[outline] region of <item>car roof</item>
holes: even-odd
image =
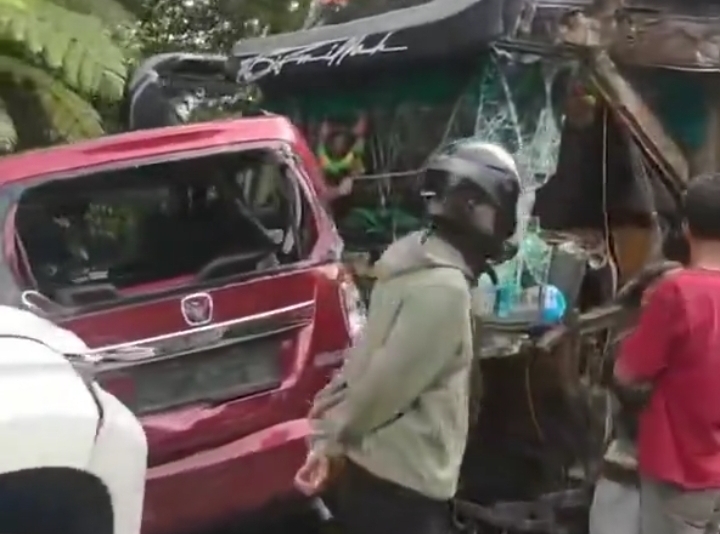
[[[62,173],[113,163],[231,144],[262,141],[283,141],[293,144],[301,139],[300,134],[287,118],[268,114],[267,116],[215,121],[195,124],[145,130],[107,136],[97,139],[12,155],[0,158],[0,185],[5,185],[36,177]]]

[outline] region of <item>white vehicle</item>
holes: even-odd
[[[87,371],[86,346],[77,336],[32,313],[0,305],[0,533],[8,534],[136,534],[140,532],[147,457],[146,436],[134,415],[113,396],[102,390]]]

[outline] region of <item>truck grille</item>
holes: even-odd
[[[107,389],[115,394],[137,415],[144,415],[199,402],[217,403],[278,387],[282,377],[280,357],[282,337],[273,337],[232,343],[156,361],[144,362],[103,373],[100,380]]]

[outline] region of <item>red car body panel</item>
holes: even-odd
[[[325,189],[316,160],[298,131],[283,117],[265,117],[191,125],[130,133],[0,159],[0,189],[42,178],[69,178],[101,168],[149,158],[153,159],[233,145],[242,149],[243,143],[283,143],[294,153],[297,177],[303,182],[312,211],[317,239],[308,259],[290,269],[272,275],[249,277],[200,288],[213,299],[211,328],[243,318],[255,318],[300,306],[306,315],[281,338],[280,351],[281,380],[277,388],[215,403],[199,402],[140,417],[151,445],[143,530],[145,534],[178,533],[211,527],[294,495],[292,479],[305,454],[308,426],[305,416],[313,395],[327,380],[338,360],[326,356],[339,353],[351,343],[339,288],[344,273],[336,258],[341,243],[333,224],[320,202]],[[150,343],[189,329],[181,311],[181,297],[197,292],[198,288],[187,289],[187,279],[181,277],[158,288],[135,288],[121,293],[125,298],[117,306],[66,317],[58,321],[78,334],[90,347],[104,349]],[[8,264],[16,261],[12,226],[14,210],[10,209],[5,228],[4,250]],[[106,386],[120,397],[133,394],[133,383],[122,378],[108,378]]]

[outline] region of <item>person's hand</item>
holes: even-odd
[[[347,177],[342,180],[337,189],[339,196],[345,196],[349,195],[352,191],[353,187],[353,180],[351,177]]]
[[[320,419],[330,410],[334,408],[346,398],[347,390],[347,386],[345,382],[332,383],[321,392],[314,400],[307,417],[312,420]]]
[[[356,178],[364,174],[365,172],[364,166],[361,160],[357,159],[356,158],[356,162],[353,166],[352,172],[350,176],[350,178]]]
[[[640,308],[644,308],[649,301],[650,297],[660,281],[665,277],[667,273],[662,275],[658,278],[654,280],[651,284],[646,287],[642,294],[640,301]]]
[[[682,265],[675,262],[666,261],[658,266],[658,272],[656,276],[652,276],[648,283],[646,285],[641,297],[640,304],[641,308],[645,306],[653,293],[661,281],[666,277],[676,272],[682,268]]]
[[[308,419],[320,419],[330,410],[337,406],[345,397],[346,393],[342,390],[330,392],[322,397],[315,400],[308,414]]]
[[[629,308],[638,308],[645,304],[652,291],[661,280],[666,276],[682,268],[680,263],[669,261],[662,261],[647,266],[636,276],[625,284],[620,290],[616,297],[616,301],[620,304]]]
[[[297,489],[303,494],[307,496],[311,496],[316,495],[322,491],[328,483],[330,475],[330,461],[328,457],[320,453],[311,451],[307,456],[303,465],[297,472],[295,476],[294,483]]]

